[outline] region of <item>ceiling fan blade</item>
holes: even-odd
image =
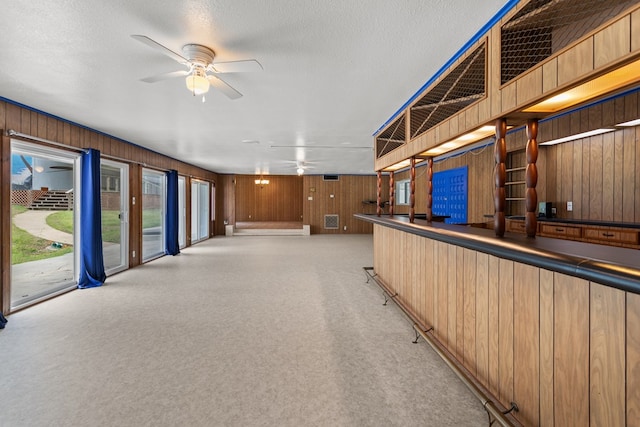
[[[242,94],[222,80],[216,76],[212,75],[207,75],[208,80],[212,86],[219,90],[231,99],[237,99],[243,96]]]
[[[142,35],[131,35],[131,37],[162,53],[167,56],[180,63],[184,64],[188,64],[189,61],[181,55],[171,50],[157,42],[146,36]]]
[[[176,71],[148,77],[141,79],[143,81],[148,83],[152,83],[167,79],[173,78],[175,77],[186,76],[189,74],[189,70],[178,70],[180,71]]]
[[[212,72],[219,73],[251,72],[262,71],[263,69],[262,65],[257,61],[253,59],[248,60],[244,60],[223,62],[215,62],[209,66]]]

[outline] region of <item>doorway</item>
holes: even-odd
[[[193,180],[191,184],[191,242],[194,243],[209,238],[209,183],[204,181]]]
[[[101,164],[101,210],[103,251],[105,271],[108,275],[124,270],[128,267],[128,213],[128,193],[129,169],[127,164],[102,159]]]
[[[166,201],[166,178],[164,173],[149,169],[144,168],[142,171],[142,261],[145,262],[164,255],[164,208]]]
[[[77,283],[76,270],[77,261],[75,227],[77,207],[75,195],[79,181],[80,162],[78,153],[60,150],[28,143],[21,141],[11,140],[11,214],[12,218],[11,237],[11,309],[29,305],[76,287]]]
[[[178,236],[180,250],[186,246],[186,178],[183,176],[179,176],[178,179]]]

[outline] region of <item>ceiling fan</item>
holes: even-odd
[[[316,163],[318,162],[306,161],[294,161],[286,160],[283,162],[291,164],[292,166],[295,165],[297,174],[300,175],[304,174],[305,171],[309,169],[314,169],[315,167],[311,165]]]
[[[175,77],[186,77],[186,86],[193,95],[204,95],[211,85],[231,99],[241,98],[242,94],[219,77],[218,73],[229,73],[259,71],[263,70],[262,65],[254,59],[222,62],[214,62],[215,52],[211,49],[205,46],[197,44],[185,44],[182,49],[182,55],[175,52],[146,36],[142,35],[130,35],[135,39],[160,52],[186,67],[185,69],[140,79],[145,82],[151,83]]]

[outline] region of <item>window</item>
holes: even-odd
[[[121,180],[120,173],[119,169],[115,169],[103,168],[101,171],[101,189],[102,193],[112,192],[119,193],[121,192],[121,186],[120,184]]]
[[[401,180],[396,183],[396,205],[409,205],[410,201],[410,180],[408,179],[406,180]]]

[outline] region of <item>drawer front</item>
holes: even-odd
[[[626,244],[638,244],[639,238],[638,231],[630,230],[617,230],[594,228],[585,228],[584,233],[584,237],[588,239]]]
[[[540,233],[550,236],[555,236],[571,238],[580,238],[582,234],[580,227],[575,227],[556,224],[542,224],[540,227]]]
[[[526,232],[525,227],[525,223],[524,221],[516,220],[508,220],[507,223],[507,231],[517,233],[524,233]]]

